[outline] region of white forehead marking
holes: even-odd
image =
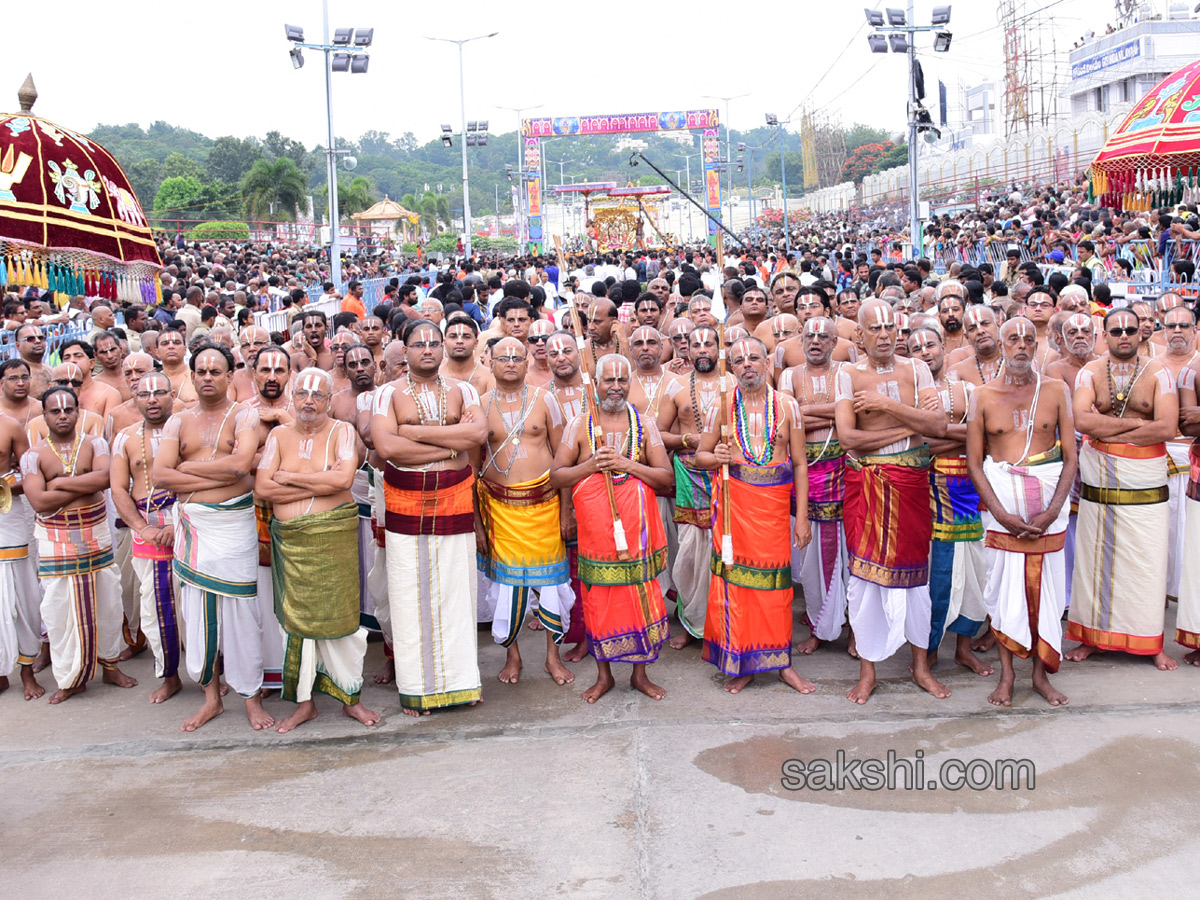
[[[649,326],[641,326],[632,333],[631,340],[643,340],[657,337],[657,330]]]
[[[66,399],[68,395],[64,392],[57,392],[50,397],[52,402],[51,409],[54,411],[65,411],[67,407]]]
[[[1081,313],[1077,313],[1070,316],[1065,325],[1076,328],[1086,328],[1090,330],[1092,327],[1092,320],[1090,316]]]
[[[983,324],[987,316],[987,311],[984,307],[976,306],[966,312],[966,320],[970,323],[978,325]]]
[[[1015,324],[1015,331],[1018,336],[1023,339],[1030,336],[1031,327],[1030,324],[1022,320],[1018,320]]]
[[[894,323],[893,312],[891,308],[885,304],[880,304],[874,308],[875,320],[875,324],[880,327],[893,324]]]
[[[817,335],[824,336],[826,332],[826,320],[823,318],[815,318],[806,323],[806,332],[811,335]]]
[[[553,350],[561,353],[566,351],[570,343],[567,338],[560,335],[556,335],[550,339],[547,345],[548,350]]]
[[[302,391],[315,392],[321,389],[324,382],[323,378],[315,373],[307,373],[301,381],[300,387]]]

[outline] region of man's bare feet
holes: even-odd
[[[60,689],[52,694],[47,702],[52,705],[56,705],[75,695],[86,691],[86,685],[80,685],[76,687],[65,689]]]
[[[1033,689],[1044,697],[1051,706],[1062,706],[1067,705],[1069,701],[1067,696],[1053,687],[1044,673],[1039,673],[1035,671],[1032,682]]]
[[[343,715],[356,720],[365,726],[371,727],[377,724],[381,721],[381,715],[365,707],[359,702],[354,704],[343,706]]]
[[[796,652],[803,655],[810,655],[819,647],[820,641],[815,635],[811,635],[809,638],[799,644],[796,648]]]
[[[654,700],[662,700],[666,694],[666,690],[650,681],[647,673],[645,664],[635,664],[631,675],[630,684],[632,688],[639,691]]]
[[[780,670],[779,674],[781,681],[795,690],[803,694],[811,693],[815,691],[816,687],[813,683],[801,677],[790,667]]]
[[[404,714],[415,717],[426,716],[430,715],[430,710],[425,710],[413,709],[402,706],[401,710]]]
[[[847,651],[849,656],[854,659],[860,659],[856,646],[856,637],[851,629]]]
[[[988,697],[988,702],[996,706],[1002,706],[1007,707],[1011,706],[1015,677],[1012,673],[1004,673],[1001,677],[999,684]]]
[[[180,725],[181,731],[188,732],[193,732],[217,716],[221,715],[224,711],[219,684],[215,681],[204,687],[205,697],[205,702],[199,710]]]
[[[990,628],[986,633],[971,641],[971,649],[977,653],[982,653],[990,650],[996,645],[996,639]]]
[[[578,662],[588,655],[588,650],[586,641],[582,641],[561,655],[564,662],[573,663]]]
[[[597,678],[595,683],[583,693],[582,697],[588,704],[593,704],[614,686],[610,663],[597,661]]]
[[[967,668],[982,677],[988,677],[994,674],[994,668],[977,657],[971,649],[971,640],[964,635],[959,635],[954,659],[956,664]]]
[[[530,630],[537,631],[544,630],[545,627],[535,614],[525,626]]]
[[[564,666],[556,648],[553,647],[548,650],[545,666],[545,670],[559,686],[561,686],[573,683],[575,677],[573,673]]]
[[[164,702],[180,690],[182,686],[180,677],[177,675],[168,678],[164,678],[159,687],[152,691],[149,697],[149,702],[155,704]]]
[[[42,642],[41,648],[32,665],[32,669],[34,673],[38,673],[50,665],[50,647],[48,642]]]
[[[254,730],[261,730],[271,728],[275,722],[273,717],[265,711],[262,705],[261,692],[245,699],[245,707],[250,724]]]
[[[522,662],[517,643],[515,641],[507,650],[506,663],[497,676],[500,683],[515,684],[519,681],[519,676],[522,666]]]
[[[148,648],[148,643],[145,634],[139,629],[137,633],[137,641],[132,645],[127,644],[120,653],[117,658],[117,662],[124,662],[144,652]]]
[[[1161,651],[1154,656],[1153,660],[1156,667],[1162,671],[1172,671],[1178,669],[1178,662],[1164,651]]]
[[[673,649],[678,650],[683,648],[696,641],[696,640],[686,629],[682,629],[669,639],[669,646]]]
[[[104,667],[102,674],[102,682],[124,688],[131,688],[137,686],[138,683],[136,679],[124,673],[118,667],[114,666],[110,668]]]
[[[1100,654],[1108,652],[1102,649],[1084,644],[1080,644],[1075,647],[1070,649],[1064,654],[1064,658],[1070,661],[1075,662],[1083,661],[1095,654]]]
[[[749,674],[730,679],[724,684],[723,689],[730,694],[735,694],[739,693],[747,687],[755,678],[754,674]]]
[[[870,670],[863,669],[860,673],[860,678],[857,684],[847,694],[848,699],[857,704],[865,704],[872,694],[877,684],[873,666]]]
[[[26,701],[38,699],[44,695],[45,691],[43,687],[39,684],[35,677],[31,666],[25,665],[21,665],[20,670],[21,678],[24,691],[24,698]]]
[[[1183,658],[1183,662],[1192,666],[1200,666],[1200,649],[1187,653]]]
[[[924,671],[914,671],[912,677],[912,681],[919,686],[938,699],[943,699],[947,698],[951,695],[951,691],[935,678],[926,668]]]
[[[318,712],[314,701],[310,699],[299,703],[295,711],[290,715],[278,723],[275,730],[281,734],[289,732],[300,725],[317,717]]]
[[[383,665],[373,678],[375,683],[384,685],[393,683],[395,678],[395,668],[394,659],[385,656]]]

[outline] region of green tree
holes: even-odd
[[[294,220],[305,201],[307,190],[307,184],[304,176],[293,160],[287,157],[279,157],[272,162],[262,159],[256,161],[241,182],[241,192],[244,197],[245,211],[249,217],[261,219],[276,216],[286,220]]]
[[[846,130],[844,135],[846,152],[849,153],[866,144],[887,142],[890,138],[887,131],[859,123],[855,123],[852,127]]]
[[[282,136],[278,131],[271,131],[263,138],[263,149],[268,156],[274,159],[285,157],[291,160],[298,167],[303,169],[306,164],[308,153],[303,144],[293,139]]]
[[[188,177],[200,180],[204,175],[204,171],[202,166],[194,160],[189,158],[178,152],[171,152],[162,163],[164,178],[183,177]]]
[[[203,186],[198,178],[182,176],[167,177],[161,184],[155,196],[153,207],[156,216],[169,213],[171,218],[195,218],[194,213],[199,211],[196,205],[202,200]]]
[[[161,164],[155,159],[145,157],[124,168],[125,173],[129,180],[135,194],[144,209],[151,207],[164,179]]]
[[[362,176],[357,176],[348,181],[338,178],[338,204],[339,218],[344,219],[369,208],[375,201],[376,192],[369,178]],[[314,204],[325,211],[326,219],[328,219],[328,185],[323,183],[313,191]]]
[[[249,170],[255,161],[262,158],[262,149],[254,138],[241,139],[231,136],[224,136],[216,139],[208,153],[205,169],[206,176],[210,179],[220,179],[231,184],[237,184]]]

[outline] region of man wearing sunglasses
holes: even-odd
[[[1190,468],[1189,459],[1191,440],[1179,433],[1167,441],[1170,497],[1168,502],[1170,521],[1170,539],[1168,559],[1167,597],[1178,598],[1179,594],[1186,507],[1184,500]],[[1165,351],[1156,356],[1156,360],[1164,365],[1177,386],[1185,369],[1200,357],[1195,347],[1195,315],[1180,303],[1179,295],[1167,294],[1160,298],[1160,311],[1164,301],[1173,302],[1162,317],[1162,333],[1164,337]]]
[[[1073,400],[1075,427],[1088,437],[1081,448],[1079,462],[1082,484],[1078,517],[1068,637],[1082,642],[1065,655],[1070,661],[1082,661],[1094,653],[1113,650],[1151,657],[1160,670],[1174,670],[1178,664],[1162,649],[1169,545],[1168,456],[1165,442],[1177,434],[1179,405],[1176,384],[1164,364],[1138,354],[1141,327],[1136,312],[1120,308],[1104,317],[1108,355],[1083,367],[1077,379]]]
[[[547,346],[551,334],[556,330],[553,322],[548,319],[538,319],[531,324],[526,338],[526,348],[530,362],[525,379],[526,383],[532,386],[547,388],[555,376],[548,363]]]
[[[43,329],[36,324],[26,324],[17,329],[15,337],[19,356],[29,367],[31,377],[29,395],[39,401],[51,382],[50,368],[43,363],[46,345]]]

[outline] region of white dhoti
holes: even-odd
[[[840,520],[833,522],[812,522],[813,538],[800,554],[799,576],[805,599],[807,617],[814,636],[823,641],[831,641],[839,638],[847,621],[847,566],[845,534]]]
[[[1104,442],[1088,439],[1080,451],[1081,491],[1074,562],[1072,599],[1067,636],[1095,648],[1152,656],[1162,651],[1169,543],[1167,456],[1163,443],[1145,447]]]
[[[1050,673],[1058,670],[1061,657],[1062,631],[1061,621],[1066,597],[1065,541],[1070,509],[1069,502],[1064,502],[1055,520],[1038,539],[1017,539],[999,525],[989,512],[983,513],[989,572],[986,596],[992,629],[1000,643],[1017,656],[1027,658],[1035,651]],[[1062,471],[1061,456],[1048,455],[1027,465],[1016,466],[986,458],[983,465],[984,474],[997,498],[1006,511],[1028,521],[1048,508],[1057,488]]]
[[[386,648],[390,651],[392,638],[387,586],[386,544],[384,526],[384,494],[383,475],[380,469],[371,468],[371,518],[372,540],[370,552],[365,558],[370,560],[366,581],[370,605],[383,637]]]
[[[671,562],[672,574],[677,594],[677,610],[679,621],[693,638],[703,639],[711,575],[712,545],[712,534],[711,529],[680,521],[677,525],[678,544]]]
[[[1180,644],[1193,650],[1200,649],[1200,551],[1200,449],[1193,448],[1191,458],[1191,470],[1186,489],[1184,504],[1186,515],[1184,530],[1184,545],[1192,551],[1183,555],[1181,567],[1175,640]]]
[[[930,639],[931,605],[928,585],[903,588],[885,587],[852,575],[848,579],[847,591],[849,620],[854,632],[857,651],[861,658],[870,662],[878,662],[889,658],[906,642],[926,650]]]
[[[122,610],[118,577],[113,564],[111,537],[105,513],[105,505],[102,501],[93,505],[37,517],[35,528],[39,553],[39,576],[44,591],[41,614],[50,644],[53,676],[62,690],[81,687],[95,675],[97,667],[114,668],[121,649]]]
[[[360,619],[362,626],[373,632],[379,632],[379,625],[375,612],[375,606],[369,587],[368,576],[374,560],[374,535],[372,525],[372,491],[370,466],[364,463],[355,473],[351,489],[351,495],[358,508],[358,530],[360,605]]]
[[[1187,490],[1189,482],[1189,461],[1190,441],[1183,442],[1171,441],[1166,444],[1168,454],[1169,524],[1169,537],[1166,592],[1168,598],[1175,599],[1179,596],[1182,566],[1185,553],[1185,533],[1187,510]]]
[[[190,676],[204,687],[215,677],[218,651],[222,654],[226,681],[240,696],[254,697],[264,685],[264,670],[277,660],[276,673],[281,669],[283,639],[270,599],[259,596],[258,537],[251,493],[219,503],[179,503],[177,512],[174,571],[181,582],[180,603],[185,623],[187,668]]]
[[[34,514],[24,495],[16,494],[9,513],[0,517],[0,675],[8,675],[16,665],[31,665],[40,651],[42,627],[40,608],[42,599],[35,563],[29,551],[34,535]]]
[[[534,588],[504,584],[481,577],[487,583],[487,596],[480,599],[480,610],[492,610],[492,634],[495,642],[507,647],[513,644],[519,637],[519,632],[529,610],[531,592],[537,590],[539,620],[545,625],[545,620],[548,616],[556,627],[550,631],[559,639],[570,626],[570,614],[575,601],[574,593],[569,583]]]
[[[310,701],[314,690],[327,694],[347,705],[353,705],[359,702],[363,681],[363,662],[367,647],[367,628],[361,627],[353,634],[335,639],[313,639],[287,634],[284,655],[285,663],[294,674],[289,677],[289,690],[294,679],[294,695],[284,698],[299,703]]]
[[[660,588],[664,597],[672,590],[676,590],[672,574],[672,564],[678,552],[679,542],[677,528],[674,518],[674,501],[671,497],[656,496],[659,511],[663,524],[667,542],[667,563],[658,577]]]

